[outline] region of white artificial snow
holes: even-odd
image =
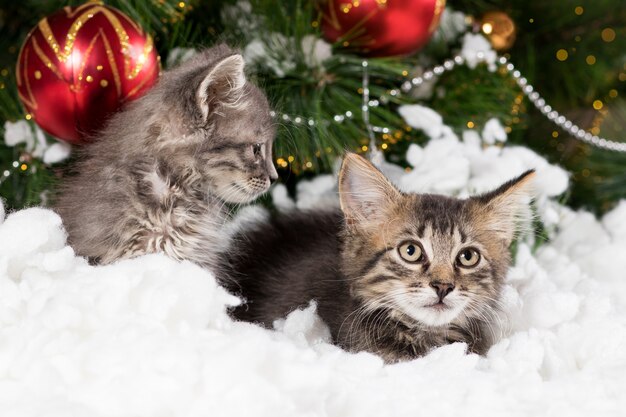
[[[460,54],[464,59],[469,68],[474,69],[480,63],[485,63],[490,72],[494,72],[496,68],[497,53],[492,48],[488,40],[480,34],[464,33],[462,48]]]
[[[51,145],[44,151],[42,160],[43,159],[44,163],[49,164],[53,164],[58,163],[66,159],[70,156],[71,151],[71,147],[68,143],[58,142]]]
[[[550,198],[566,190],[567,174],[526,148],[483,146],[477,136],[464,134],[464,141],[452,136],[432,140],[423,147],[412,146],[407,157],[414,169],[401,178],[400,185],[405,191],[435,191],[455,195],[484,191],[530,168],[537,168],[539,215],[552,211],[552,238],[535,252],[525,243],[520,244],[502,296],[507,318],[495,324],[494,332],[503,336],[485,357],[466,354],[464,344],[445,345],[422,358],[389,366],[370,353],[349,354],[328,343],[328,331],[315,314],[315,304],[276,322],[274,331],[230,320],[224,309],[238,301],[218,286],[211,274],[190,263],[173,261],[157,254],[97,267],[76,256],[69,246],[59,217],[50,210],[33,208],[11,213],[0,225],[0,413],[3,417],[26,416],[303,416],[379,417],[384,416],[621,416],[626,406],[626,200],[599,221],[588,213],[563,207]],[[300,183],[295,204],[312,208],[336,203],[335,179],[331,175]],[[264,212],[252,207],[245,210],[239,228]],[[289,206],[285,190],[273,192]]]
[[[44,163],[49,164],[54,164],[63,161],[69,157],[71,150],[71,146],[63,142],[55,142],[50,145],[43,131],[36,125],[32,125],[23,119],[16,122],[6,121],[4,126],[5,130],[4,142],[7,146],[12,147],[20,144],[24,144],[24,148],[33,157],[43,159]]]
[[[281,78],[296,68],[296,64],[292,56],[293,49],[293,38],[288,38],[280,33],[275,32],[267,34],[263,39],[255,39],[248,43],[244,49],[243,55],[247,64],[266,67],[273,71],[276,76]]]
[[[301,41],[301,48],[304,54],[304,60],[309,68],[323,68],[323,65],[326,60],[332,57],[332,45],[322,39],[312,35],[305,35]]]
[[[461,34],[467,31],[469,26],[466,21],[466,17],[464,13],[454,10],[449,7],[446,7],[441,15],[440,21],[437,30],[433,35],[433,39],[437,40],[441,39],[449,43],[453,41]]]
[[[24,120],[20,120],[15,122],[6,121],[4,127],[5,130],[4,141],[7,146],[12,147],[18,144],[25,143],[27,147],[32,148],[34,147],[35,139],[32,129],[29,123]]]
[[[254,33],[260,30],[264,22],[265,18],[257,13],[253,13],[253,8],[250,2],[246,0],[239,0],[234,4],[226,4],[221,9],[221,19],[223,23],[230,26],[241,34],[244,38],[251,33]]]
[[[432,109],[418,104],[414,104],[410,105],[403,105],[398,108],[398,112],[403,118],[408,125],[416,129],[423,130],[426,135],[433,139],[438,139],[444,137],[455,136],[451,128],[444,124],[441,115]]]
[[[507,138],[507,134],[504,128],[498,119],[492,118],[486,122],[482,133],[482,137],[485,143],[492,145],[498,142],[506,142]]]

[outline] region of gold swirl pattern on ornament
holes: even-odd
[[[114,54],[110,44],[104,33],[101,28],[98,33],[101,35],[104,42],[105,50],[109,64],[111,67],[118,97],[121,97],[122,93],[121,90],[121,81]]]
[[[100,31],[90,42],[82,58],[82,61],[76,78],[73,79],[73,83],[69,88],[74,92],[79,91],[80,89],[79,83],[83,78],[83,74],[86,66],[89,61],[89,57],[98,39],[101,35]]]
[[[60,62],[66,62],[72,54],[77,35],[84,23],[98,13],[102,13],[113,27],[120,43],[122,53],[124,57],[124,74],[130,80],[134,79],[140,72],[146,60],[146,56],[153,50],[153,42],[151,37],[147,36],[142,55],[136,61],[134,68],[130,69],[130,46],[128,34],[115,14],[103,6],[99,3],[88,3],[71,12],[65,11],[68,17],[78,16],[72,24],[66,36],[66,41],[62,51],[60,46],[53,33],[46,18],[40,21],[38,26],[55,55]],[[88,9],[79,15],[78,12],[85,10]]]
[[[48,57],[38,44],[37,40],[33,37],[32,39],[33,43],[33,48],[36,54],[46,66],[48,68],[60,79],[63,80],[63,76],[60,71],[52,61]]]
[[[444,9],[446,4],[446,0],[436,0],[435,6],[434,15],[429,28],[427,32],[432,33],[437,28],[440,14],[442,13]]]
[[[18,88],[18,95],[27,106],[30,107],[30,110],[35,110],[39,107],[32,92],[27,72],[29,67],[28,64],[28,52],[25,48],[20,54],[24,53],[24,63],[23,67],[24,75],[24,80],[26,87],[27,92],[29,97],[25,97]],[[17,79],[18,86],[22,85],[21,84],[21,78],[20,73],[18,70]]]
[[[146,76],[147,77],[143,77],[143,78],[124,98],[124,100],[131,97],[137,93],[149,80],[150,82],[150,78]],[[157,67],[153,67],[153,71],[157,71]],[[158,69],[159,67],[160,69],[160,63],[159,65]]]

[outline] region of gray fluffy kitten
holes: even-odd
[[[186,259],[210,268],[215,267],[217,252],[226,239],[223,226],[228,217],[227,203],[245,203],[253,200],[266,191],[277,174],[272,162],[272,144],[275,132],[266,98],[260,90],[245,79],[243,56],[222,45],[207,50],[176,68],[163,74],[157,85],[144,96],[113,117],[91,145],[85,147],[73,175],[66,179],[56,206],[69,234],[69,241],[78,254],[88,257],[94,262],[106,263],[147,253],[162,252],[175,259]]]

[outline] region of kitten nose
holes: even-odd
[[[437,281],[430,282],[430,286],[434,288],[438,296],[440,301],[443,301],[446,295],[453,291],[455,287],[454,284],[450,283],[445,283]]]
[[[278,178],[278,174],[271,160],[268,163],[268,174],[270,181],[271,182],[275,182]]]

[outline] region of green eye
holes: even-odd
[[[461,250],[457,256],[457,261],[458,265],[462,267],[469,268],[476,266],[480,260],[480,253],[476,249],[472,248],[468,248]]]
[[[415,263],[420,262],[424,260],[424,253],[422,248],[420,244],[416,242],[405,242],[399,246],[398,251],[400,255],[404,260],[408,262]]]

